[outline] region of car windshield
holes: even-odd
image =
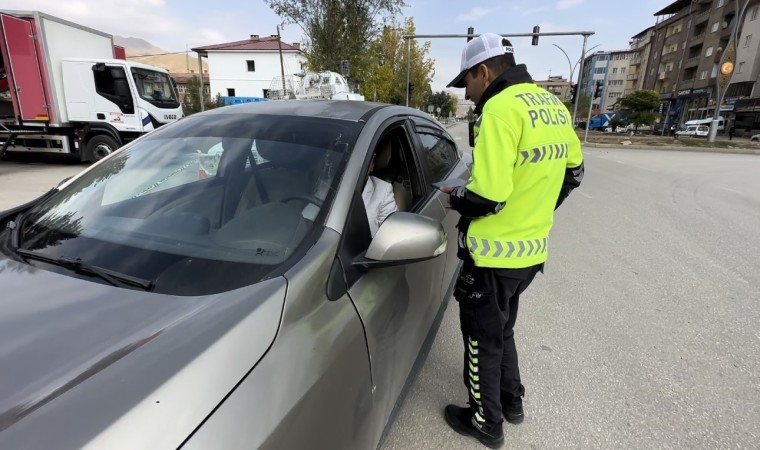
[[[131,70],[139,96],[143,99],[154,104],[159,104],[162,106],[169,104],[178,104],[178,98],[170,79],[169,75],[165,73],[133,67]]]
[[[281,273],[321,227],[360,125],[352,122],[325,119],[228,113],[190,117],[137,141],[95,167],[30,212],[22,223],[19,247],[53,258],[75,258],[102,269],[153,282],[154,291],[177,295],[201,295],[221,292],[258,282]]]

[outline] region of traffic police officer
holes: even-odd
[[[475,113],[478,117],[473,129],[474,144],[471,176],[466,186],[442,189],[450,194],[451,207],[461,214],[459,225],[459,256],[464,262],[455,290],[455,297],[460,307],[460,323],[465,345],[464,381],[469,393],[469,407],[446,406],[445,420],[456,432],[474,437],[487,446],[498,449],[504,442],[502,417],[513,424],[523,421],[522,399],[524,388],[521,382],[513,333],[520,296],[543,266],[548,254],[548,238],[553,222],[553,212],[582,180],[584,172],[581,144],[573,129],[571,116],[564,104],[554,95],[535,85],[525,65],[516,65],[511,44],[497,34],[486,33],[469,41],[462,53],[461,72],[447,87],[466,87],[466,97],[476,103]]]

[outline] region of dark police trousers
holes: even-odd
[[[464,382],[468,390],[470,403],[476,423],[493,425],[502,421],[501,397],[519,397],[525,392],[521,382],[513,330],[516,320],[520,295],[530,284],[538,271],[543,270],[543,264],[523,269],[498,269],[477,267],[470,261],[465,260],[453,295],[460,305],[460,324],[465,346],[464,359]]]

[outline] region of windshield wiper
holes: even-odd
[[[79,258],[73,258],[64,256],[59,258],[48,257],[35,252],[23,249],[17,249],[16,253],[26,259],[32,259],[65,268],[78,273],[92,275],[96,276],[114,286],[123,288],[132,287],[136,287],[146,291],[153,290],[153,282],[122,274],[95,266],[84,262]]]

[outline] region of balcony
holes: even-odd
[[[630,66],[637,66],[641,64],[642,63],[642,59],[639,57],[640,58],[635,58],[630,60],[629,63]]]
[[[639,78],[639,73],[633,73],[635,74],[631,74],[627,75],[626,79],[629,80],[638,80]]]
[[[702,12],[698,12],[696,16],[695,17],[695,22],[699,22],[701,19],[706,18],[708,17],[711,11],[712,10],[708,8],[708,9]]]
[[[661,64],[662,62],[666,62],[673,61],[676,57],[676,55],[680,53],[676,50],[668,53],[663,54],[661,57]]]
[[[698,66],[699,64],[700,59],[700,55],[698,55],[689,58],[685,60],[683,66],[684,68]]]
[[[624,96],[627,96],[631,94],[632,93],[638,91],[635,89],[626,89],[624,92]]]
[[[696,34],[690,39],[689,43],[693,45],[703,41],[707,33],[703,31],[698,34]]]

